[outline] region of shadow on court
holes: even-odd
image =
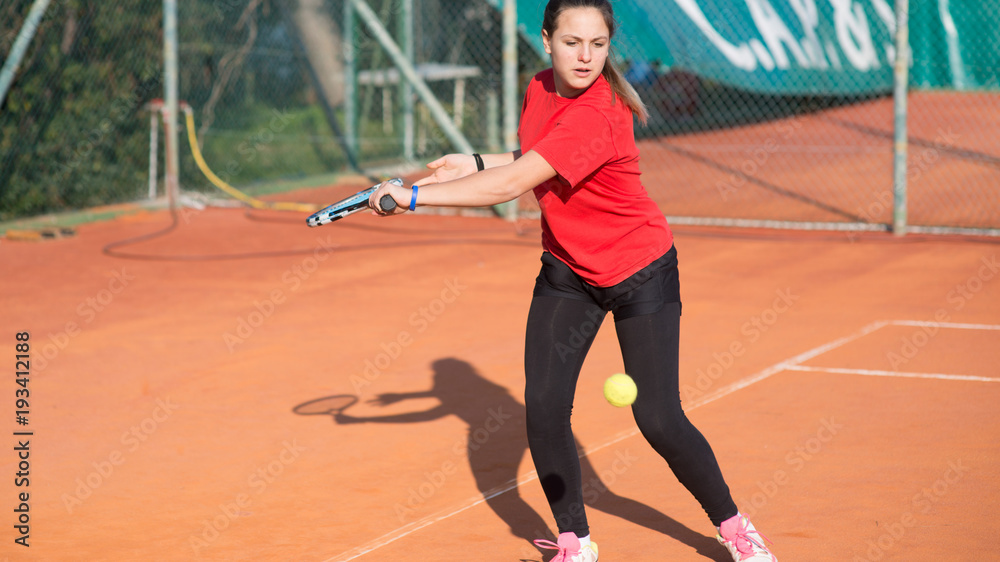
[[[296,406],[293,411],[300,415],[328,414],[339,424],[374,423],[416,423],[436,420],[448,416],[458,416],[468,427],[464,450],[456,447],[454,452],[466,456],[475,481],[487,504],[508,526],[512,534],[527,541],[524,554],[538,556],[529,542],[540,538],[555,539],[545,518],[524,501],[517,485],[518,467],[528,452],[525,430],[525,407],[504,388],[482,377],[469,362],[447,357],[433,362],[433,385],[429,390],[409,393],[383,393],[369,403],[385,406],[411,399],[436,398],[440,404],[427,410],[382,416],[355,417],[342,413],[354,400],[341,396],[321,398]],[[702,535],[655,509],[635,500],[617,495],[608,487],[587,457],[581,457],[581,467],[584,485],[584,502],[587,506],[659,532],[693,548],[706,558],[722,562],[730,558],[714,538]],[[665,477],[673,478],[664,464]]]

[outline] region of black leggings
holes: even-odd
[[[687,418],[680,404],[678,373],[679,320],[681,311],[675,249],[671,251],[628,279],[610,288],[597,288],[586,283],[561,262],[546,252],[536,285],[528,317],[525,354],[527,427],[529,446],[539,479],[561,533],[571,531],[582,537],[590,533],[584,508],[580,463],[570,421],[576,385],[584,359],[608,310],[613,312],[626,372],[636,381],[639,396],[631,408],[638,427],[645,439],[666,461],[676,477],[699,502],[715,526],[738,512],[709,443]]]

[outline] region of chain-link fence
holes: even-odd
[[[143,104],[162,93],[161,4],[147,0],[111,0],[102,2],[68,1],[52,2],[43,15],[0,110],[0,220],[57,210],[81,208],[138,198],[144,190],[148,180],[149,120],[140,118]],[[34,1],[14,0],[0,4],[0,60],[8,62],[13,46]]]
[[[308,177],[350,168],[367,171],[379,167],[398,167],[403,160],[420,160],[451,150],[448,139],[430,117],[426,104],[414,103],[409,114],[405,100],[417,98],[370,29],[351,13],[344,0],[319,1],[267,0],[201,2],[189,0],[180,2],[180,97],[193,106],[206,160],[224,180],[243,185],[277,178]],[[413,64],[438,100],[449,111],[455,124],[476,147],[499,150],[497,94],[501,59],[499,14],[486,3],[447,1],[418,2],[409,14],[400,0],[374,1],[369,4],[383,26],[395,36],[411,28]],[[183,167],[182,182],[190,182],[192,171]]]
[[[622,0],[613,2],[620,25],[616,41],[622,67],[652,111],[649,126],[637,129],[647,190],[675,222],[885,229],[892,222],[895,148],[892,88],[896,18],[889,0],[757,0],[753,2]],[[458,148],[439,117],[406,80],[383,39],[350,0],[178,0],[180,99],[192,107],[196,135],[207,166],[225,182],[244,188],[296,177],[317,185],[346,170],[388,176]],[[150,115],[144,105],[163,94],[162,2],[158,0],[52,1],[0,111],[0,218],[145,197],[149,177]],[[926,0],[910,0],[911,93],[908,99],[908,205],[910,225],[1000,229],[1000,142],[995,132],[1000,122],[1000,33],[995,26],[1000,10],[995,2],[951,2],[951,9]],[[367,6],[469,145],[482,152],[503,150],[503,0],[366,0]],[[549,65],[539,40],[543,1],[519,0],[518,98],[531,75]],[[32,1],[14,0],[0,7],[0,54],[6,59]],[[186,189],[212,189],[194,160],[182,119],[180,184]],[[523,209],[534,207],[529,195],[520,202]]]
[[[893,85],[896,14],[888,1],[748,3],[740,9],[729,3],[700,1],[681,9],[674,2],[630,2],[648,7],[632,29],[652,27],[664,38],[663,50],[625,45],[638,55],[632,75],[655,115],[641,142],[648,189],[675,222],[772,225],[784,223],[804,228],[888,228],[893,222],[894,151],[895,139]],[[983,24],[1000,16],[1000,5],[988,2],[951,3],[950,13],[938,3],[913,1],[908,15],[912,50],[907,140],[909,155],[905,177],[908,194],[908,221],[910,225],[996,229],[1000,224],[1000,146],[992,132],[1000,117],[1000,32]],[[652,52],[670,62],[642,60]]]

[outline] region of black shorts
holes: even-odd
[[[670,248],[665,254],[623,281],[610,287],[596,287],[586,282],[564,263],[547,251],[541,255],[542,267],[535,284],[533,296],[549,296],[590,302],[614,314],[615,321],[658,312],[667,303],[680,303],[678,268],[675,246]]]

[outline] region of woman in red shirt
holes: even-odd
[[[387,193],[397,202],[396,214],[419,205],[450,206],[485,206],[511,201],[532,188],[541,206],[544,253],[528,316],[525,351],[527,428],[529,445],[536,471],[559,528],[558,542],[536,541],[540,547],[560,550],[553,562],[596,562],[597,545],[591,541],[584,506],[580,464],[569,420],[578,376],[588,350],[607,312],[612,311],[626,369],[640,389],[632,408],[637,425],[651,446],[664,458],[677,478],[700,502],[736,562],[776,562],[757,531],[737,509],[710,445],[684,414],[679,397],[678,364],[680,301],[676,253],[667,221],[641,185],[632,117],[644,122],[648,116],[644,105],[608,56],[616,24],[608,0],[551,0],[544,11],[542,38],[553,67],[536,75],[527,88],[519,128],[520,150],[505,154],[471,155],[449,154],[427,165],[434,173],[408,189],[385,182],[369,199],[374,210],[383,213],[377,203]]]

